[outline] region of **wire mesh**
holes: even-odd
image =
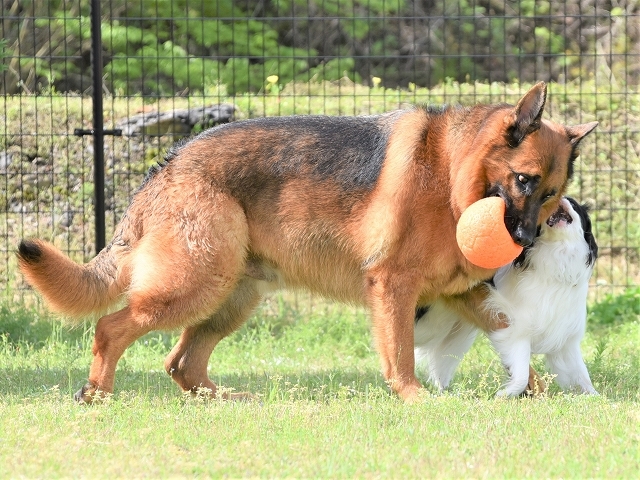
[[[15,249],[21,237],[39,237],[51,240],[76,260],[85,262],[94,255],[93,139],[73,135],[75,128],[92,129],[92,94],[104,96],[104,129],[123,129],[123,136],[104,137],[106,231],[108,238],[150,166],[161,160],[166,149],[178,138],[224,122],[253,117],[298,114],[356,115],[378,113],[417,104],[515,102],[531,82],[550,81],[546,116],[567,125],[599,120],[597,132],[585,141],[569,193],[591,204],[601,256],[592,280],[598,293],[640,284],[640,149],[639,145],[640,3],[629,1],[596,2],[592,0],[549,2],[409,0],[252,0],[211,2],[203,0],[102,0],[103,92],[92,92],[90,2],[77,0],[9,0],[2,2],[0,54],[0,190],[0,280],[7,296],[23,295],[26,287],[16,270]]]

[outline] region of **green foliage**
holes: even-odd
[[[5,59],[8,55],[6,51],[7,41],[6,39],[0,39],[0,73],[4,71],[8,68],[6,64],[4,63]]]
[[[639,76],[624,60],[640,40],[640,36],[626,17],[637,15],[639,7],[585,7],[573,2],[526,1],[501,3],[488,0],[447,2],[420,2],[416,0],[325,0],[321,2],[301,0],[222,2],[111,0],[109,12],[103,11],[102,35],[105,64],[105,85],[111,92],[130,95],[135,93],[170,95],[222,87],[229,94],[264,92],[266,76],[277,75],[281,86],[294,81],[335,81],[345,77],[357,82],[380,78],[384,87],[434,86],[449,78],[458,81],[533,81],[544,79],[585,79],[596,75],[623,79],[632,84]],[[17,21],[5,35],[16,51],[6,52],[20,59],[19,72],[9,79],[4,91],[24,89],[30,91],[53,87],[74,91],[79,87],[68,79],[91,76],[86,60],[90,43],[89,5],[55,1],[34,3],[34,24],[24,23],[22,32]],[[596,36],[583,34],[596,28],[611,40],[606,61],[582,52],[598,52]],[[32,51],[19,51],[23,43],[13,41],[21,35],[35,40]]]
[[[628,289],[620,295],[606,294],[603,299],[589,308],[588,317],[588,325],[615,325],[627,322],[638,322],[640,319],[640,287],[637,287]]]
[[[354,82],[361,82],[362,80],[359,74],[355,70],[355,61],[351,58],[336,58],[338,59],[333,59],[314,67],[309,70],[310,80],[317,82],[328,81],[344,78],[348,78]]]
[[[53,322],[41,319],[32,309],[28,309],[20,305],[11,305],[7,302],[3,302],[0,306],[0,332],[2,336],[3,342],[14,344],[24,342],[34,344],[41,344],[48,340],[51,336],[53,329]]]
[[[36,16],[34,23],[37,30],[50,32],[49,45],[50,56],[46,55],[23,55],[20,61],[22,71],[32,69],[39,77],[47,80],[41,84],[41,88],[48,87],[63,79],[71,74],[80,74],[83,68],[73,61],[61,61],[55,57],[69,55],[85,41],[90,42],[91,28],[89,15],[82,15],[80,11],[73,8],[68,10],[62,2],[57,8],[51,5],[53,15],[50,19],[48,15]]]
[[[27,348],[42,348],[50,342],[57,342],[62,340],[75,342],[85,336],[85,332],[82,328],[70,329],[60,324],[60,319],[53,318],[47,315],[43,316],[37,309],[27,307],[19,303],[10,303],[5,300],[0,303],[0,336],[2,343],[5,347],[19,348],[23,346]]]

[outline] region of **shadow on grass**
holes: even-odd
[[[265,401],[307,400],[320,401],[337,398],[344,399],[367,396],[372,393],[392,395],[380,372],[374,369],[355,370],[343,369],[309,372],[292,371],[288,372],[235,373],[213,376],[212,380],[224,390],[236,392],[250,392]],[[70,398],[85,383],[88,369],[28,368],[7,369],[1,368],[0,373],[0,395],[9,398],[38,398],[55,389]],[[138,395],[148,399],[179,398],[184,394],[164,371],[142,371],[130,369],[119,369],[116,374],[115,399],[122,393]],[[637,401],[638,394],[637,389],[638,374],[620,376],[619,367],[612,365],[600,365],[591,372],[594,384],[601,394],[611,401]],[[465,397],[488,399],[492,397],[486,391],[466,382],[464,386],[453,383],[451,391],[457,396],[461,394]],[[559,393],[558,387],[551,387],[551,398]],[[428,388],[434,394],[434,389]]]
[[[320,400],[330,397],[350,397],[364,394],[372,389],[388,389],[380,373],[374,369],[361,371],[337,369],[310,373],[300,372],[281,372],[243,373],[212,376],[212,380],[223,389],[238,392],[249,392],[267,400],[301,399]],[[88,365],[86,369],[74,368],[69,369],[53,368],[0,368],[0,396],[19,398],[39,397],[55,389],[63,395],[72,396],[86,381]],[[126,368],[117,370],[114,398],[122,392],[132,393],[150,398],[180,397],[182,393],[178,387],[164,371],[140,371]]]

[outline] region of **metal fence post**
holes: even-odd
[[[96,254],[104,248],[106,243],[105,210],[105,179],[104,156],[104,135],[122,136],[122,129],[105,130],[103,118],[103,95],[102,77],[103,73],[102,56],[101,17],[100,0],[91,0],[91,30],[92,44],[91,53],[92,73],[93,129],[76,128],[73,133],[78,136],[92,135],[94,139],[94,197],[95,219],[95,244]]]
[[[95,242],[96,254],[104,248],[105,244],[105,183],[104,150],[103,102],[102,93],[102,74],[103,70],[102,57],[101,18],[100,0],[91,0],[92,65],[93,87],[93,126],[94,148],[94,176]]]

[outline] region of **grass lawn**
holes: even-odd
[[[418,405],[406,405],[390,394],[379,372],[377,355],[371,346],[367,317],[362,310],[326,304],[304,296],[293,301],[276,295],[264,303],[244,328],[218,346],[210,361],[211,377],[228,389],[249,390],[260,395],[260,402],[235,403],[183,396],[162,369],[162,362],[176,338],[170,334],[152,333],[134,344],[119,363],[115,394],[100,405],[76,406],[71,394],[84,383],[91,357],[92,325],[69,331],[32,309],[0,304],[0,435],[0,478],[113,477],[422,477],[575,477],[637,478],[640,467],[640,350],[639,289],[622,296],[610,297],[590,307],[589,328],[582,349],[595,386],[602,395],[593,397],[563,394],[553,385],[549,394],[535,399],[497,400],[492,397],[505,377],[497,357],[484,337],[479,339],[463,361],[450,391],[442,395],[431,390]],[[543,359],[535,358],[535,367],[544,372]]]

